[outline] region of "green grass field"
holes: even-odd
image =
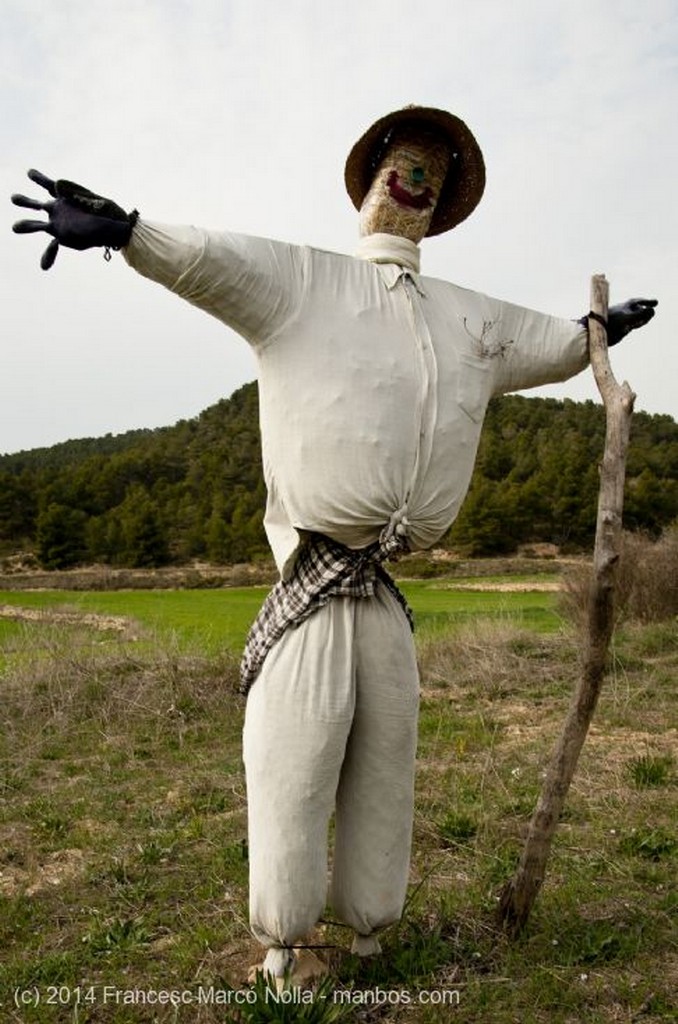
[[[123,616],[135,621],[145,630],[162,635],[174,634],[185,644],[197,644],[212,652],[225,645],[235,648],[242,647],[249,625],[256,615],[266,593],[266,588],[236,588],[225,590],[168,590],[93,592],[78,593],[53,591],[33,592],[0,592],[0,604],[9,604],[36,609],[58,611],[74,611],[112,616]]]
[[[496,928],[497,895],[512,873],[578,670],[580,638],[560,617],[553,593],[455,590],[439,581],[403,584],[420,624],[417,639],[422,685],[414,844],[409,899],[401,924],[385,933],[383,958],[361,963],[347,952],[344,929],[328,924],[314,937],[330,963],[332,980],[307,1003],[276,1004],[245,987],[246,968],[258,955],[247,929],[246,797],[241,762],[242,699],[236,696],[237,654],[265,590],[2,593],[0,603],[51,615],[19,621],[0,618],[0,1020],[16,1024],[242,1024],[246,1021],[442,1024],[455,1020],[493,1024],[663,1024],[675,1020],[678,983],[676,764],[678,637],[674,622],[624,626],[615,637],[611,668],[554,843],[545,884],[525,933],[512,942]],[[133,619],[131,626],[83,618],[92,613]]]
[[[30,609],[74,611],[132,618],[148,630],[162,634],[173,633],[184,643],[196,643],[213,652],[224,646],[237,650],[242,648],[248,629],[267,593],[266,586],[212,590],[177,590],[64,592],[60,591],[0,591],[0,605],[14,605]],[[506,620],[548,632],[559,627],[560,619],[555,609],[554,593],[539,591],[502,592],[465,590],[441,581],[430,582],[406,581],[401,586],[415,613],[416,628],[426,635],[480,616]],[[0,619],[0,628],[6,633],[20,627]],[[472,582],[461,580],[460,585]]]

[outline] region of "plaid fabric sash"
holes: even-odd
[[[240,667],[240,692],[246,695],[259,673],[268,653],[289,627],[297,627],[317,610],[336,596],[364,598],[374,595],[377,580],[381,581],[401,604],[413,631],[414,625],[412,612],[405,598],[381,563],[389,557],[394,557],[407,551],[407,543],[394,533],[364,549],[352,550],[321,535],[311,535],[299,556],[291,580],[277,582],[267,597],[249,632]]]

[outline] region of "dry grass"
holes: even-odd
[[[361,964],[347,953],[344,930],[330,924],[323,932],[336,985],[361,993],[459,992],[459,1010],[418,1003],[357,1005],[348,1020],[424,1024],[455,1019],[492,1024],[574,1024],[582,1021],[657,1024],[675,1020],[673,1000],[677,979],[675,871],[678,855],[675,826],[678,639],[672,624],[630,625],[616,638],[611,670],[556,839],[544,888],[525,936],[511,944],[493,925],[497,894],[512,871],[578,671],[578,641],[573,631],[537,634],[496,618],[466,623],[441,635],[422,637],[419,650],[423,686],[411,890],[404,921],[386,935],[382,960]],[[80,627],[33,622],[7,643],[0,709],[3,731],[0,831],[0,981],[6,986],[4,1021],[68,1024],[234,1024],[244,1018],[215,1007],[115,1007],[101,1002],[103,986],[196,990],[199,985],[238,988],[256,951],[248,936],[245,795],[240,756],[242,704],[234,695],[237,667],[231,655],[209,656],[152,635],[134,641]],[[98,999],[87,1006],[14,1007],[14,988],[73,991],[83,984],[94,986]],[[249,1021],[303,1020],[289,1016],[250,1016]]]
[[[623,533],[616,582],[616,601],[618,617],[648,623],[678,618],[678,524],[656,540],[637,534]],[[591,565],[579,565],[565,574],[561,609],[568,618],[580,626],[585,625],[586,599],[592,576]]]
[[[237,659],[227,651],[218,659],[181,650],[176,639],[164,637],[160,640],[147,637],[140,647],[137,636],[109,642],[80,629],[66,630],[52,620],[37,633],[27,628],[19,641],[11,640],[12,667],[3,680],[2,727],[8,751],[23,750],[18,767],[30,756],[40,756],[48,746],[72,740],[91,724],[103,735],[131,731],[139,722],[165,738],[179,737],[192,719],[223,711],[224,694],[234,695],[237,689]],[[80,616],[78,622],[88,624],[93,616]],[[108,629],[108,618],[96,628]]]

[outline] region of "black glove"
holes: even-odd
[[[594,314],[590,313],[579,321],[584,326],[588,327],[589,316],[598,320],[606,328],[608,345],[610,347],[618,343],[631,331],[643,326],[649,322],[655,314],[655,308],[658,304],[657,300],[652,299],[634,298],[608,308],[607,324]]]
[[[30,209],[48,212],[49,221],[35,220],[21,220],[12,225],[15,233],[28,233],[44,231],[53,236],[41,259],[41,266],[45,271],[52,266],[56,258],[60,244],[78,250],[99,246],[117,250],[127,244],[139,213],[135,210],[128,214],[111,200],[102,197],[81,186],[66,180],[53,181],[36,170],[28,170],[28,178],[47,190],[54,200],[43,202],[16,194],[11,196],[14,205]]]
[[[635,298],[609,308],[607,329],[608,333],[608,345],[613,345],[617,343],[631,331],[643,326],[649,322],[655,315],[655,308],[658,303],[656,299],[649,299]]]

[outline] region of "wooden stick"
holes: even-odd
[[[614,625],[614,589],[621,533],[626,457],[635,395],[626,383],[619,385],[613,375],[608,356],[606,330],[608,299],[608,283],[603,275],[595,275],[591,282],[591,311],[602,319],[602,324],[591,316],[588,322],[590,358],[594,376],[606,410],[606,439],[600,474],[600,485],[593,566],[594,572],[589,594],[588,623],[581,674],[532,819],[520,861],[515,874],[502,890],[498,911],[499,923],[512,936],[519,934],[525,926],[542,885],[552,841],[598,699],[606,667],[610,640]]]

